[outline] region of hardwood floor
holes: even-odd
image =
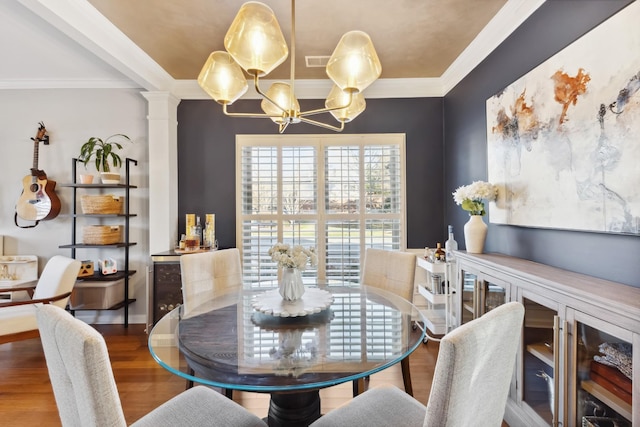
[[[105,337],[110,354],[113,369],[127,422],[132,423],[155,407],[184,390],[185,381],[160,367],[150,356],[147,346],[147,337],[142,325],[131,325],[126,329],[120,325],[97,325],[96,327]],[[40,340],[38,338],[0,345],[0,425],[49,427],[61,425],[46,366]],[[415,397],[424,404],[427,400],[438,350],[438,343],[421,344],[410,358],[412,381]],[[350,399],[352,395],[351,382],[321,390],[322,411],[327,412]],[[269,394],[234,392],[234,400],[259,416],[264,417],[268,412]],[[402,388],[402,375],[399,364],[370,377],[369,387],[384,383],[390,383]]]

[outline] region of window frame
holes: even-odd
[[[243,240],[244,236],[243,224],[249,220],[271,219],[282,225],[284,219],[312,219],[317,221],[316,234],[316,241],[324,241],[326,221],[340,220],[344,221],[356,220],[363,224],[372,219],[399,219],[399,247],[393,249],[406,250],[407,242],[406,154],[406,135],[402,133],[382,133],[380,134],[354,134],[256,135],[236,134],[236,241],[243,260],[245,259]],[[399,177],[401,187],[397,194],[400,198],[399,213],[367,213],[365,206],[367,200],[363,180],[360,180],[359,201],[360,205],[357,214],[349,213],[327,213],[325,209],[326,192],[325,181],[325,147],[334,146],[358,146],[360,155],[364,152],[364,147],[378,145],[383,146],[398,145]],[[243,184],[243,148],[248,147],[277,147],[276,162],[276,177],[282,169],[281,149],[288,146],[311,146],[316,148],[317,186],[316,193],[316,213],[284,214],[279,196],[278,209],[274,214],[243,214],[244,197]],[[324,263],[326,256],[324,244],[317,246],[319,262],[317,270],[317,280],[326,280],[327,274]],[[360,265],[363,263],[365,250],[368,246],[366,232],[359,237]],[[277,241],[282,241],[283,229],[277,228]],[[282,193],[282,181],[278,179],[278,194]],[[359,167],[361,177],[365,174],[366,168]],[[359,156],[360,166],[364,164],[363,156]],[[360,230],[366,230],[366,226],[361,226]]]

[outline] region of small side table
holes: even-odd
[[[37,284],[38,278],[38,264],[37,256],[33,255],[26,255],[6,256],[0,256],[0,301],[7,302],[17,299],[13,292],[1,292],[4,290],[19,288],[30,288],[34,289]],[[33,296],[33,291],[24,291],[29,293],[29,297]]]

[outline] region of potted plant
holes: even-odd
[[[112,172],[112,167],[118,169],[122,164],[122,160],[116,150],[121,150],[124,146],[117,140],[124,140],[132,142],[128,136],[123,134],[114,134],[105,139],[90,136],[89,140],[82,145],[80,152],[79,160],[86,166],[89,161],[94,158],[96,169],[101,175],[102,182],[106,184],[115,184],[119,183],[120,179],[119,173]]]

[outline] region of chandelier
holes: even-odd
[[[306,111],[301,111],[294,92],[295,82],[295,0],[291,0],[291,66],[289,83],[275,82],[265,93],[259,86],[260,77],[264,77],[286,60],[289,50],[277,20],[271,8],[261,2],[247,2],[240,9],[226,34],[224,41],[225,51],[215,51],[209,56],[198,77],[198,83],[206,93],[221,105],[225,115],[234,117],[257,118],[269,118],[279,126],[279,132],[283,133],[289,124],[302,122],[340,132],[344,129],[344,124],[352,120],[365,109],[366,104],[362,91],[380,76],[382,68],[370,37],[362,31],[351,31],[344,34],[327,63],[325,71],[334,84],[325,101],[325,108]],[[228,107],[247,91],[248,85],[244,72],[253,78],[255,90],[262,97],[261,106],[263,113],[228,112]],[[308,117],[329,112],[339,122],[339,126],[314,120]]]

